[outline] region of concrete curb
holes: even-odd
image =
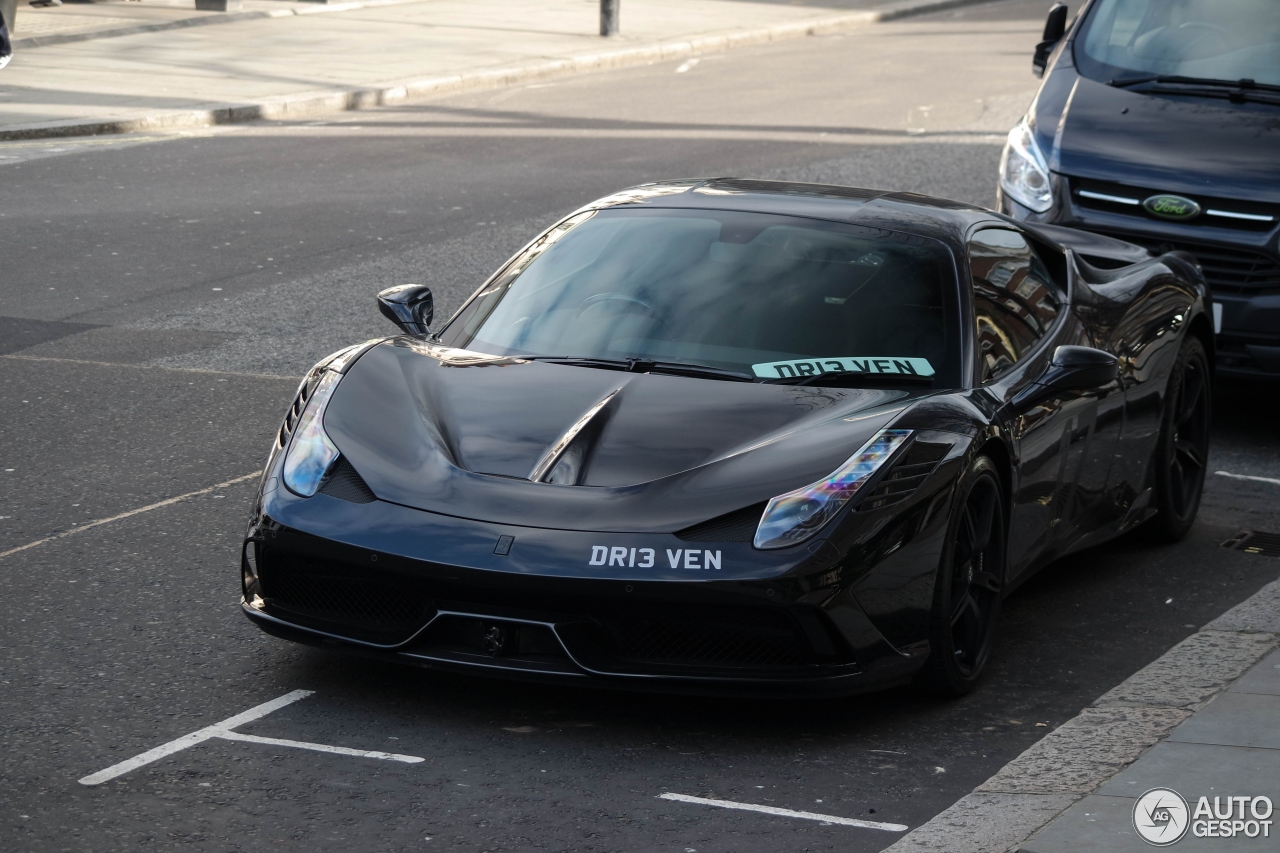
[[[292,8],[216,14],[152,24],[141,24],[80,33],[59,34],[10,39],[14,49],[27,49],[145,33],[262,19],[280,18],[402,4],[414,0],[359,0],[355,2],[310,5]]]
[[[0,128],[0,141],[186,129],[259,120],[294,120],[318,114],[372,108],[451,94],[496,88],[580,73],[626,67],[702,54],[724,52],[734,48],[839,31],[957,7],[993,2],[989,0],[903,0],[880,9],[841,14],[809,20],[577,55],[563,59],[543,60],[462,73],[333,90],[305,92],[233,104],[221,104],[202,109],[166,111],[133,117],[108,117],[86,120],[77,119],[16,125]],[[332,11],[378,4],[379,0],[360,4],[332,4],[314,9]]]
[[[971,793],[886,849],[885,853],[1012,853],[1049,822],[1138,759],[1144,753],[1280,645],[1280,584],[1277,580],[1181,642],[1022,753]]]

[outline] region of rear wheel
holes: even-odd
[[[1170,376],[1160,433],[1153,462],[1155,476],[1154,501],[1158,514],[1150,523],[1152,533],[1162,541],[1175,542],[1186,536],[1197,514],[1204,486],[1210,437],[1211,393],[1209,366],[1204,347],[1196,337],[1188,337],[1183,343]]]
[[[957,501],[936,582],[930,629],[931,654],[917,678],[917,684],[937,696],[961,696],[974,688],[989,657],[1002,596],[1005,575],[1006,533],[1003,497],[996,467],[988,457],[977,457],[961,480],[961,499]]]

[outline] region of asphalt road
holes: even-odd
[[[239,615],[236,553],[253,487],[254,474],[302,370],[337,346],[390,331],[374,309],[373,293],[395,282],[429,282],[446,312],[537,230],[588,199],[645,179],[722,174],[892,186],[990,204],[1001,139],[1035,91],[1028,58],[1042,26],[1044,3],[1013,0],[850,33],[300,124],[222,128],[195,135],[0,145],[0,241],[0,578],[0,849],[7,851],[203,850],[372,850],[876,851],[898,833],[658,799],[670,792],[916,827],[964,795],[1034,741],[1163,651],[1276,576],[1277,561],[1219,547],[1239,529],[1280,530],[1276,486],[1212,476],[1199,524],[1181,546],[1154,547],[1139,533],[1052,565],[1006,602],[1000,646],[983,687],[959,702],[933,702],[903,690],[852,700],[816,702],[717,700],[533,687],[406,670],[289,645],[261,634]],[[1276,396],[1220,387],[1213,469],[1277,478]],[[301,688],[315,693],[235,730],[243,734],[422,757],[414,764],[260,743],[209,739],[96,787],[77,779]],[[78,528],[193,492],[193,496],[77,532]]]

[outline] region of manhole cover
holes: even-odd
[[[1239,550],[1249,553],[1280,557],[1280,534],[1254,531],[1243,531],[1234,537],[1222,543],[1223,547]]]

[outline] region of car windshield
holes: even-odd
[[[1280,85],[1280,3],[1275,0],[1101,0],[1092,9],[1076,48],[1077,66],[1089,77],[1105,81],[1147,76],[1172,76],[1235,81],[1247,79],[1266,85]]]
[[[800,381],[826,373],[875,374],[878,381],[932,379],[932,386],[957,386],[960,364],[954,266],[947,248],[934,240],[876,229],[780,215],[702,210],[634,208],[585,212],[565,221],[522,252],[500,275],[466,305],[439,335],[444,344],[490,354],[597,359],[596,367],[642,360],[646,368],[678,372],[681,366],[701,366],[734,372],[740,379]],[[869,376],[830,377],[856,384]]]

